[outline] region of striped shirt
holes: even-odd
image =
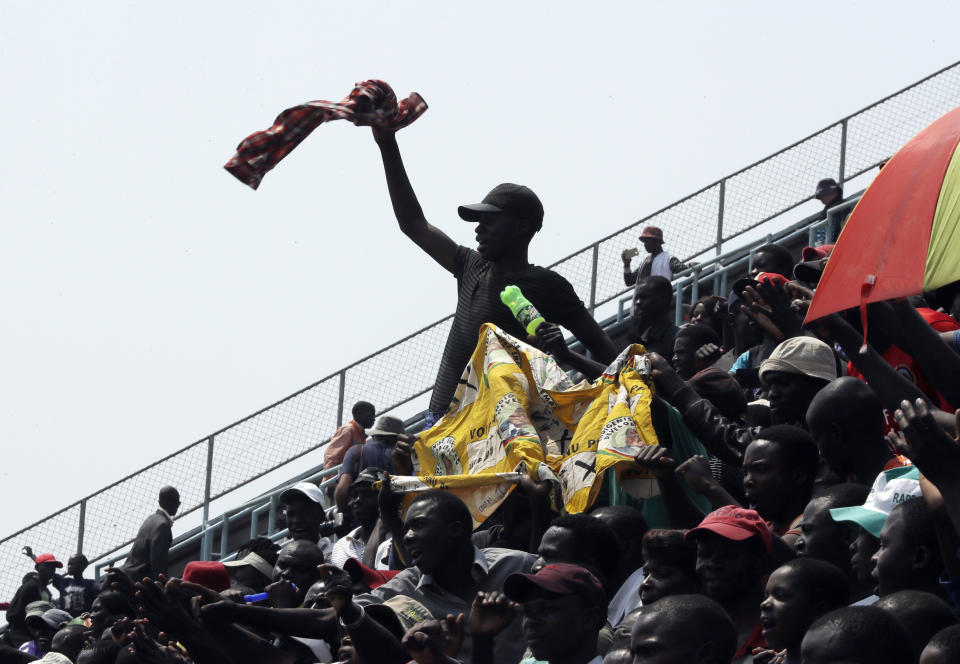
[[[477,344],[479,328],[485,323],[493,323],[508,333],[525,341],[527,334],[513,316],[508,307],[501,302],[499,295],[505,286],[512,284],[519,286],[522,292],[548,321],[565,326],[578,314],[585,311],[584,305],[569,282],[562,276],[546,268],[530,265],[516,272],[493,274],[492,263],[482,258],[477,251],[460,246],[455,256],[453,273],[458,282],[458,304],[452,325],[444,348],[429,407],[430,412],[447,412],[461,376]]]

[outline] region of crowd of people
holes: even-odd
[[[468,507],[450,491],[425,490],[404,506],[386,478],[414,473],[416,435],[363,401],[325,449],[324,468],[341,467],[332,494],[310,483],[297,483],[280,495],[286,540],[249,540],[229,562],[189,561],[180,577],[169,577],[168,547],[180,497],[171,486],[160,490],[158,511],[147,518],[124,565],[108,569],[99,581],[83,578],[87,560],[78,553],[64,567],[53,554],[24,549],[35,565],[10,603],[0,663],[40,660],[63,664],[182,663],[522,664],[677,663],[714,664],[941,664],[960,662],[960,419],[960,336],[958,288],[868,306],[869,334],[865,340],[858,312],[841,312],[804,325],[804,316],[832,247],[808,247],[799,255],[772,243],[754,251],[750,274],[726,294],[708,295],[695,302],[683,327],[673,324],[670,277],[685,266],[663,249],[663,231],[647,226],[640,237],[649,255],[632,271],[633,250],[623,252],[625,284],[633,286],[631,341],[646,347],[655,391],[651,413],[659,444],[641,447],[633,463],[655,477],[663,510],[645,515],[643,502],[606,491],[584,514],[557,513],[552,483],[524,475],[497,512],[476,530]],[[431,402],[432,419],[443,416],[481,323],[491,321],[552,354],[566,368],[593,379],[615,355],[615,348],[562,277],[527,262],[527,245],[543,223],[543,206],[528,187],[499,185],[480,203],[460,207],[460,217],[477,225],[478,251],[457,245],[423,217],[392,133],[374,129],[400,229],[457,279],[459,302]],[[548,321],[529,337],[495,296],[506,282],[519,285]],[[582,340],[590,355],[568,349],[560,323]],[[838,192],[824,180],[817,190],[832,205]]]

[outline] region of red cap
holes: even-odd
[[[816,247],[810,246],[804,247],[801,254],[802,262],[806,262],[829,257],[835,245],[833,244],[825,244]]]
[[[372,569],[364,565],[358,560],[354,558],[349,558],[344,564],[344,569],[351,577],[355,581],[362,582],[372,590],[384,584],[398,574],[402,570],[380,570]]]
[[[534,574],[513,573],[504,581],[503,590],[509,599],[519,602],[525,602],[532,591],[539,589],[558,595],[576,594],[585,596],[588,600],[592,599],[599,604],[606,606],[606,594],[600,581],[588,570],[581,566],[565,563],[555,563],[544,566]]]
[[[780,286],[788,283],[788,279],[779,273],[764,272],[760,272],[753,278],[748,277],[739,279],[733,284],[733,292],[740,297],[747,286],[753,286],[755,287],[761,283],[766,283],[771,285]]]
[[[47,563],[51,563],[57,568],[62,568],[63,566],[62,562],[57,561],[54,555],[50,553],[42,553],[36,557],[35,562],[36,564]]]
[[[231,587],[231,580],[226,568],[222,563],[214,561],[191,561],[186,566],[182,575],[183,580],[195,583],[217,592],[223,592]]]
[[[646,239],[653,239],[658,241],[663,242],[663,235],[662,231],[659,227],[653,226],[644,227],[640,236],[639,237],[641,240]]]
[[[698,526],[688,531],[684,537],[695,536],[697,532],[709,531],[728,539],[742,541],[754,536],[759,537],[768,553],[772,552],[772,536],[768,526],[756,511],[732,505],[726,505],[708,514]]]

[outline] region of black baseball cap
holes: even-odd
[[[502,183],[493,188],[480,203],[458,206],[458,214],[464,221],[477,222],[485,214],[500,212],[507,212],[519,218],[533,221],[537,231],[541,228],[544,213],[542,203],[535,193],[528,187],[511,183]]]
[[[840,190],[841,188],[839,184],[832,178],[824,178],[819,181],[816,187],[814,197],[819,198],[828,194],[836,190]]]

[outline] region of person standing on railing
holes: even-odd
[[[517,285],[545,318],[570,330],[604,366],[617,355],[613,344],[588,311],[568,281],[553,271],[531,264],[528,259],[529,243],[542,226],[543,207],[535,192],[524,186],[506,183],[497,186],[478,204],[459,206],[458,213],[463,220],[476,223],[477,250],[459,246],[441,230],[428,223],[407,176],[394,132],[373,128],[373,134],[381,153],[393,209],[402,232],[458,280],[458,304],[445,346],[429,405],[428,426],[447,412],[462,373],[476,345],[479,328],[485,323],[492,322],[517,338],[526,339],[526,332],[498,296],[506,285]]]
[[[357,444],[363,444],[366,440],[365,430],[373,426],[376,409],[371,403],[364,401],[359,401],[353,405],[351,413],[353,419],[337,429],[331,437],[329,442],[324,451],[324,458],[323,469],[327,470],[341,464],[344,457],[350,447]]]
[[[635,271],[630,269],[632,258],[638,256],[640,252],[635,248],[629,248],[624,250],[621,255],[624,266],[624,282],[626,286],[636,285],[635,294],[640,282],[647,277],[660,276],[672,281],[673,275],[689,267],[677,258],[663,249],[664,240],[662,230],[655,226],[645,226],[639,238],[647,253]],[[631,311],[631,316],[636,312],[632,304]]]
[[[167,574],[169,550],[172,540],[172,532],[173,518],[180,507],[180,497],[178,491],[170,486],[164,486],[159,493],[159,509],[144,521],[138,532],[130,552],[121,568],[133,581],[139,581],[145,577],[156,578],[158,574]]]

